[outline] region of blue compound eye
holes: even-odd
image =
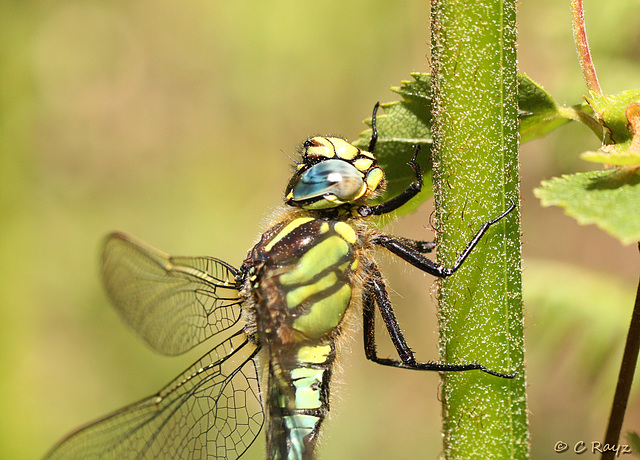
[[[352,165],[346,161],[335,159],[329,159],[313,166],[301,175],[298,181],[293,188],[293,200],[298,201],[311,199],[321,197],[327,194],[332,194],[342,202],[348,202],[356,198],[361,195],[364,185],[364,181],[360,172]]]

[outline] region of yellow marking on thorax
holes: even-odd
[[[315,219],[311,217],[303,217],[301,218],[297,218],[292,221],[283,228],[264,248],[265,252],[269,252],[281,239],[285,237],[291,232],[300,226]]]
[[[315,283],[308,285],[304,285],[289,292],[286,296],[286,303],[289,308],[294,308],[301,304],[305,300],[309,297],[334,285],[337,280],[337,276],[335,272],[331,272],[319,280]]]
[[[338,267],[339,271],[344,272],[346,272],[347,268],[351,265],[350,264],[348,261],[342,264]]]
[[[349,245],[345,240],[337,236],[332,236],[313,246],[305,253],[292,270],[281,275],[279,279],[281,284],[285,285],[300,284],[306,283],[327,268],[335,264],[348,254],[349,250]]]
[[[355,230],[348,224],[344,222],[336,222],[334,226],[335,231],[345,240],[352,245],[356,243],[357,237]]]
[[[340,323],[350,302],[351,296],[351,288],[348,284],[344,284],[341,288],[329,296],[317,301],[306,315],[298,317],[293,324],[293,328],[312,339],[317,339],[330,332]]]

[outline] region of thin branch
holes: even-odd
[[[587,38],[584,19],[583,0],[571,0],[573,34],[577,49],[580,64],[583,74],[584,79],[588,89],[594,93],[603,94],[596,74],[595,66],[592,60]]]
[[[623,356],[617,385],[615,393],[608,425],[604,440],[605,446],[614,446],[618,443],[634,375],[639,354],[640,346],[640,279],[639,281],[635,303]],[[603,460],[611,460],[615,458],[616,452],[612,450],[605,450],[600,458]],[[640,252],[640,242],[638,248]]]
[[[584,111],[584,109],[579,105],[571,107],[559,107],[558,110],[562,116],[571,120],[582,123],[587,127],[600,139],[604,139],[603,127],[601,123],[592,116]]]

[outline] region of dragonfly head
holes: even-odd
[[[298,165],[295,173],[286,189],[285,198],[287,204],[309,210],[333,209],[343,206],[359,206],[365,201],[378,195],[384,187],[384,173],[377,163],[373,154],[358,148],[339,138],[329,137],[314,137],[303,143],[302,162]]]

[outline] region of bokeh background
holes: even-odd
[[[271,212],[280,202],[290,171],[289,155],[309,134],[338,134],[355,140],[375,102],[397,99],[387,88],[409,78],[409,71],[428,71],[428,2],[412,0],[297,1],[145,0],[124,1],[79,0],[29,1],[3,0],[0,11],[0,459],[36,459],[70,429],[158,390],[206,350],[206,345],[181,358],[156,356],[122,324],[99,287],[98,256],[102,237],[111,230],[124,230],[172,254],[213,255],[238,266]],[[522,147],[523,238],[528,377],[534,458],[550,458],[555,442],[598,441],[603,435],[640,267],[636,247],[624,246],[594,226],[580,226],[557,208],[541,208],[531,191],[543,178],[594,168],[577,158],[578,153],[600,145],[585,127],[571,125]],[[360,334],[353,334],[350,353],[342,360],[331,414],[319,455],[324,459],[437,458],[441,448],[437,374],[388,369],[365,361]],[[568,1],[524,0],[519,5],[519,68],[544,85],[562,103],[577,104],[585,91],[572,42]],[[607,93],[638,87],[640,70],[639,0],[585,1],[587,27],[601,83]],[[427,287],[432,280],[400,262],[381,256],[409,342],[423,361],[437,357],[436,309]],[[432,238],[429,217],[433,204],[427,203],[415,214],[392,224],[390,231],[413,238]],[[624,428],[640,431],[640,406],[636,390]],[[481,425],[483,416],[470,407],[469,414]],[[262,457],[259,442],[249,458]]]

